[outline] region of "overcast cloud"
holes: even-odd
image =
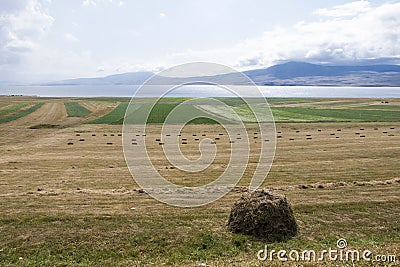
[[[400,2],[396,1],[304,1],[303,5],[289,1],[272,2],[255,0],[250,7],[239,1],[204,1],[200,3],[188,1],[150,1],[140,4],[135,1],[102,0],[64,1],[36,0],[0,0],[0,81],[42,81],[85,76],[99,76],[130,71],[149,70],[154,71],[177,64],[193,61],[210,61],[224,64],[241,69],[264,67],[284,61],[291,60],[335,64],[364,64],[368,62],[400,64]]]

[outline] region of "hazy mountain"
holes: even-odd
[[[46,83],[45,85],[139,85],[146,81],[149,78],[155,74],[151,72],[131,72],[129,73],[125,73],[112,75],[104,77],[92,78],[81,78],[65,80]]]
[[[244,73],[252,79],[256,84],[265,85],[311,85],[366,86],[400,86],[400,65],[383,65],[343,66],[321,65],[299,62],[289,62],[277,65],[268,68],[245,71]]]
[[[243,72],[255,83],[259,85],[307,85],[311,86],[316,85],[339,86],[400,86],[400,65],[373,65],[351,66],[346,65],[342,66],[322,65],[313,64],[302,62],[288,62],[286,63],[272,66],[267,68],[251,70]],[[85,78],[73,79],[47,83],[44,85],[139,85],[155,74],[151,72],[134,72],[132,73],[126,73],[97,78]],[[242,84],[237,74],[224,74],[215,76],[207,77],[208,81],[221,84]],[[174,78],[155,76],[152,84],[180,84],[191,80],[186,78]],[[201,76],[197,78],[201,81]]]

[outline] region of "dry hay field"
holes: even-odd
[[[248,131],[252,145],[250,163],[243,178],[235,190],[214,203],[199,208],[177,208],[158,202],[139,190],[127,168],[122,149],[122,125],[118,123],[127,104],[126,99],[81,99],[0,97],[0,121],[40,104],[37,109],[0,124],[0,233],[0,266],[156,266],[165,265],[188,266],[295,266],[293,262],[283,263],[277,260],[262,262],[257,259],[257,252],[264,248],[264,242],[253,238],[228,232],[226,226],[231,207],[241,196],[257,163],[257,143],[265,141],[253,138],[255,129],[250,123]],[[372,99],[271,99],[270,103],[278,120],[276,156],[269,174],[262,186],[285,195],[291,204],[300,228],[300,234],[287,242],[268,244],[269,249],[322,250],[335,247],[338,238],[346,238],[350,249],[371,250],[374,254],[397,255],[396,263],[358,262],[356,266],[394,266],[400,261],[400,120],[396,114],[400,112],[400,99],[388,99],[389,104]],[[174,168],[161,154],[161,147],[158,142],[160,125],[148,125],[146,137],[158,171],[172,181],[189,186],[208,182],[211,177],[222,172],[229,159],[229,139],[218,125],[193,124],[185,126],[181,138],[187,139],[181,150],[189,157],[198,157],[198,143],[203,134],[210,138],[219,138],[217,159],[208,171],[199,176],[189,175]],[[317,263],[300,263],[304,266],[353,266],[352,262],[326,261]],[[365,109],[369,116],[383,114],[381,119],[363,119]],[[131,146],[140,146],[139,138]],[[330,109],[334,110],[333,115],[326,112]]]

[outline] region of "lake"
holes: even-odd
[[[349,87],[315,86],[258,86],[265,97],[305,97],[328,98],[400,98],[400,87]],[[139,86],[123,85],[115,85],[89,86],[86,85],[82,86],[12,86],[0,87],[0,95],[24,95],[46,97],[130,97],[136,92]],[[170,97],[228,97],[233,95],[224,90],[216,90],[214,86],[202,85],[190,85],[181,90],[177,90],[169,94]],[[158,97],[158,91],[156,86],[150,90],[146,91],[145,97]],[[242,91],[245,97],[246,92],[245,87],[241,86],[244,90]]]

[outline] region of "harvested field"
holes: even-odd
[[[136,185],[127,168],[122,149],[121,125],[103,124],[87,124],[78,120],[71,125],[64,106],[65,99],[0,98],[0,104],[15,105],[18,101],[32,105],[44,103],[40,108],[25,116],[0,125],[0,186],[1,207],[0,212],[0,265],[5,266],[62,266],[66,265],[87,266],[183,265],[192,267],[204,262],[208,265],[231,266],[262,265],[257,259],[257,253],[266,244],[249,236],[230,233],[226,227],[231,207],[241,196],[250,180],[258,161],[259,145],[266,141],[250,123],[247,134],[230,136],[219,125],[187,125],[178,136],[182,151],[189,159],[199,158],[199,141],[209,137],[208,145],[216,139],[217,157],[213,164],[203,174],[188,174],[172,166],[162,154],[163,144],[167,147],[177,135],[160,136],[160,125],[149,125],[146,133],[138,133],[129,138],[129,144],[136,148],[147,145],[157,171],[171,181],[188,186],[201,185],[223,172],[228,162],[232,140],[239,144],[248,138],[252,149],[248,167],[237,188],[221,199],[204,207],[194,208],[176,208],[157,202]],[[291,205],[299,227],[299,234],[285,243],[271,243],[268,248],[277,250],[290,248],[323,250],[336,247],[337,238],[345,238],[353,249],[369,249],[377,254],[400,254],[399,235],[400,190],[398,162],[400,158],[400,122],[315,122],[277,123],[276,128],[282,137],[277,140],[276,156],[270,173],[262,186],[286,196]],[[276,99],[272,106],[331,105],[335,107],[373,105],[374,100]],[[89,100],[101,103],[98,112],[88,115],[101,117],[115,107],[118,100]],[[32,129],[28,127],[42,124],[59,125],[63,127]],[[323,266],[336,266],[336,262],[325,261]],[[107,122],[121,120],[120,115],[116,115]],[[392,99],[389,104],[397,105],[400,101]],[[355,133],[362,133],[363,139]]]

